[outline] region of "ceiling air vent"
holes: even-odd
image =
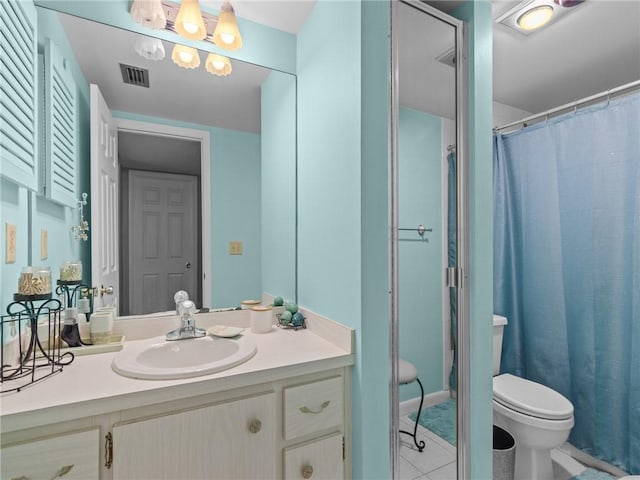
[[[120,64],[120,67],[124,83],[149,88],[149,77],[148,70],[141,68],[123,64]]]

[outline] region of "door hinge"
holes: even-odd
[[[107,469],[111,468],[113,460],[113,444],[112,433],[108,432],[105,437],[105,466]]]
[[[342,442],[342,457],[344,461],[345,459],[345,439],[343,435]]]

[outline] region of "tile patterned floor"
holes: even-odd
[[[418,424],[417,439],[425,442],[424,452],[419,452],[410,436],[404,434],[400,434],[399,480],[456,480],[456,452],[453,446],[433,433]],[[407,416],[400,418],[401,430],[413,431],[414,423]]]
[[[432,432],[418,424],[417,436],[418,440],[422,440],[426,443],[423,452],[419,452],[410,436],[404,434],[400,434],[399,480],[456,480],[456,451],[453,446]],[[586,467],[559,449],[553,449],[552,456],[555,480],[569,480],[585,471]],[[407,415],[400,418],[401,429],[413,432],[414,423]]]

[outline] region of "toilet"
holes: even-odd
[[[573,406],[569,400],[559,393],[541,384],[509,374],[499,375],[503,333],[504,326],[508,324],[504,316],[493,315],[493,353],[494,357],[493,400],[493,408],[494,424],[509,432],[516,439],[515,480],[554,480],[550,451],[566,442],[574,423]]]

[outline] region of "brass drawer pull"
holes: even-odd
[[[327,401],[323,402],[318,410],[313,410],[305,406],[301,407],[300,406],[300,411],[303,413],[317,414],[322,413],[323,410],[329,406],[330,402],[328,399]]]
[[[249,424],[249,431],[254,434],[260,432],[262,425],[261,421],[257,419],[253,419]]]
[[[304,479],[310,479],[313,473],[313,469],[311,465],[306,465],[302,468],[301,472]]]

